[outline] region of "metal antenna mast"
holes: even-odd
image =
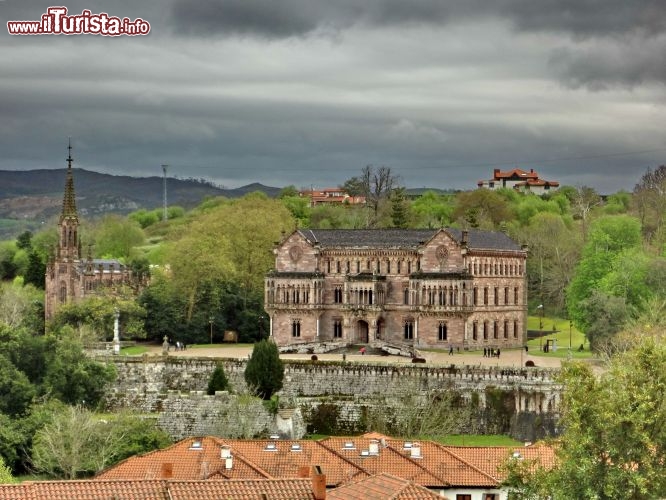
[[[163,221],[167,221],[168,216],[167,211],[167,171],[168,165],[164,164],[162,165],[163,173]]]

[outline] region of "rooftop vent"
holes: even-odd
[[[414,459],[418,459],[422,458],[420,443],[412,443],[412,446],[410,452],[410,457]]]
[[[226,459],[231,457],[231,447],[227,445],[223,445],[221,448],[221,455],[220,455],[222,459]]]
[[[403,447],[404,450],[411,450],[413,443],[411,442],[406,442],[408,441],[404,442]]]
[[[300,444],[298,443],[292,443],[290,449],[293,452],[301,452],[302,450],[302,448]]]
[[[369,445],[369,454],[372,455],[379,455],[379,441],[376,439],[371,439]]]
[[[230,455],[230,457],[227,457],[224,459],[225,463],[225,469],[227,470],[231,470],[233,467],[233,459]]]
[[[361,457],[364,458],[371,456],[371,454],[369,450],[362,450],[360,454]]]
[[[343,450],[354,450],[356,449],[355,444],[354,442],[348,441],[343,444]]]
[[[202,450],[203,448],[202,442],[199,440],[194,440],[191,445],[189,449],[192,450]]]
[[[512,458],[515,459],[522,459],[522,456],[520,452],[518,451],[514,451],[512,455]]]
[[[264,449],[264,451],[276,452],[278,451],[277,444],[273,442],[268,442],[270,443],[267,443]]]

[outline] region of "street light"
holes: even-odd
[[[544,308],[543,304],[539,304],[536,309],[540,311],[539,328],[540,349],[540,351],[544,350],[542,348],[543,324],[544,312]]]
[[[210,343],[212,347],[213,341],[213,325],[214,319],[211,315],[209,318],[210,332]]]

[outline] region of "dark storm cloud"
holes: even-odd
[[[301,36],[322,29],[340,29],[353,25],[364,25],[376,27],[387,27],[414,23],[442,26],[449,21],[465,21],[494,18],[501,18],[521,31],[547,31],[569,33],[578,36],[613,36],[633,32],[648,36],[664,32],[666,28],[666,9],[662,0],[492,0],[410,0],[284,0],[280,1],[262,0],[206,0],[195,2],[187,0],[174,0],[173,19],[178,32],[230,35],[240,33],[271,37]]]
[[[582,44],[576,48],[562,48],[553,51],[550,60],[551,65],[562,82],[573,88],[586,87],[592,90],[605,90],[614,85],[632,87],[645,83],[666,83],[666,35],[645,40],[628,38],[616,43],[610,42],[603,44],[594,43]]]

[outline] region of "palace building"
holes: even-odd
[[[71,143],[68,147],[69,153],[67,160],[68,163],[62,209],[58,225],[59,240],[54,252],[47,264],[45,282],[45,316],[47,320],[53,318],[59,307],[64,304],[77,302],[96,294],[102,289],[106,289],[123,284],[135,284],[130,269],[116,260],[104,259],[93,259],[90,250],[86,258],[82,258],[79,224],[72,168]]]
[[[339,342],[349,344],[385,343],[416,347],[471,348],[521,346],[525,343],[527,311],[526,261],[527,251],[502,232],[450,229],[432,230],[379,229],[375,230],[341,230],[299,229],[284,239],[275,249],[275,269],[265,277],[265,308],[270,317],[270,334],[278,346],[315,342]]]

